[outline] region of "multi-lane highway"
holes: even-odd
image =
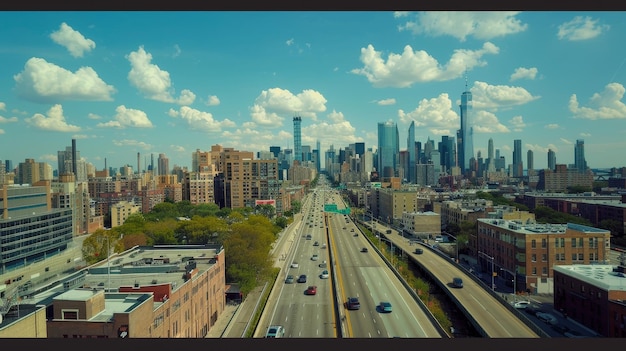
[[[381,234],[393,243],[396,248],[405,252],[437,281],[441,282],[442,288],[449,292],[461,310],[465,310],[467,316],[475,321],[479,329],[483,331],[486,337],[495,338],[536,338],[540,336],[523,321],[494,295],[481,284],[476,281],[450,259],[438,253],[426,246],[411,242],[393,230],[390,235]],[[461,277],[463,281],[463,288],[455,288],[452,283],[453,277]],[[414,254],[414,249],[419,246],[423,248],[423,254]],[[381,224],[376,225],[381,230]]]

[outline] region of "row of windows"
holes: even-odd
[[[584,261],[584,254],[582,253],[572,253],[571,256],[571,260],[574,261]],[[589,261],[597,261],[598,259],[598,253],[596,252],[590,252],[588,258],[589,256]],[[555,256],[555,260],[558,261],[565,261],[565,253],[556,253]],[[532,263],[537,261],[537,257],[536,253],[531,255],[531,259]],[[542,254],[542,262],[546,262],[547,260],[547,254]]]

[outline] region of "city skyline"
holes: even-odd
[[[28,158],[58,167],[58,152],[76,138],[81,157],[99,169],[129,165],[135,167],[138,153],[147,158],[164,154],[170,166],[191,167],[193,151],[206,150],[217,144],[243,151],[268,151],[272,145],[294,150],[294,116],[300,116],[301,143],[324,154],[333,144],[336,151],[359,141],[376,152],[378,123],[395,122],[401,141],[407,140],[409,125],[414,124],[416,142],[441,141],[443,135],[454,139],[460,126],[462,92],[469,91],[472,97],[473,156],[488,154],[489,139],[509,165],[513,160],[513,140],[521,140],[521,155],[532,151],[535,169],[548,168],[548,150],[553,150],[558,164],[575,164],[575,144],[583,139],[586,164],[592,168],[623,167],[620,150],[626,147],[625,133],[626,106],[623,102],[626,80],[626,49],[617,44],[626,28],[626,12],[450,12],[395,12],[391,11],[295,12],[26,12],[0,12],[4,74],[0,76],[0,139],[7,147],[0,157],[16,165]],[[400,150],[406,150],[406,142],[400,142]]]

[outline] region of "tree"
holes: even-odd
[[[111,230],[98,229],[83,241],[82,251],[83,257],[87,263],[90,265],[105,259],[110,255],[112,255],[116,252],[121,252],[122,248],[120,240],[121,236],[118,232]]]

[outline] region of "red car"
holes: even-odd
[[[315,286],[309,286],[305,292],[306,295],[316,295],[317,289],[317,287]]]

